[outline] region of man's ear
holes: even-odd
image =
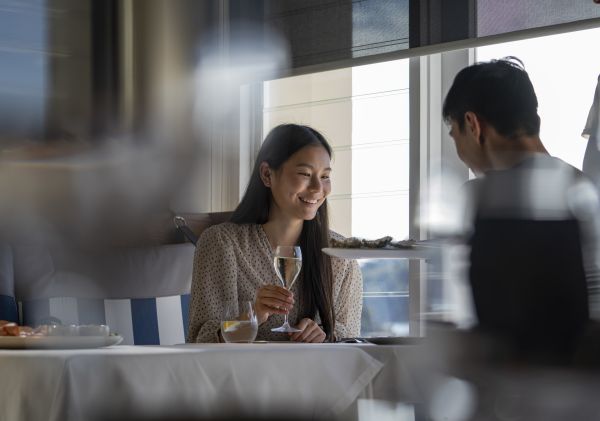
[[[480,145],[483,144],[484,137],[482,136],[482,132],[484,128],[483,122],[474,112],[468,111],[464,115],[465,123],[465,128],[467,132],[473,136]]]
[[[271,180],[272,172],[267,162],[262,162],[259,167],[259,174],[261,179],[263,183],[266,187],[271,187]]]

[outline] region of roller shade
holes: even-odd
[[[477,36],[479,37],[547,26],[564,23],[574,22],[587,19],[600,17],[600,5],[591,0],[477,0],[476,12],[477,20]]]
[[[292,67],[296,68],[377,54],[392,52],[409,48],[409,0],[356,0],[334,1],[312,0],[271,0],[265,2],[265,22],[285,36],[290,44],[292,57]]]

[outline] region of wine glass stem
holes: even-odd
[[[284,326],[289,326],[288,319],[288,313],[285,313],[284,316]],[[284,288],[288,290],[290,289],[288,288],[287,288],[284,284]]]

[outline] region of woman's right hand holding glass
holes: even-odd
[[[261,324],[265,322],[273,314],[280,314],[285,315],[293,308],[294,302],[293,294],[288,290],[280,286],[274,285],[266,285],[259,288],[256,296],[255,307],[258,323]]]

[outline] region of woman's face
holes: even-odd
[[[315,218],[317,211],[331,191],[330,175],[331,169],[331,162],[330,157],[325,148],[319,145],[309,145],[296,152],[275,171],[271,171],[270,182],[274,204],[279,212],[293,219],[310,220]]]

